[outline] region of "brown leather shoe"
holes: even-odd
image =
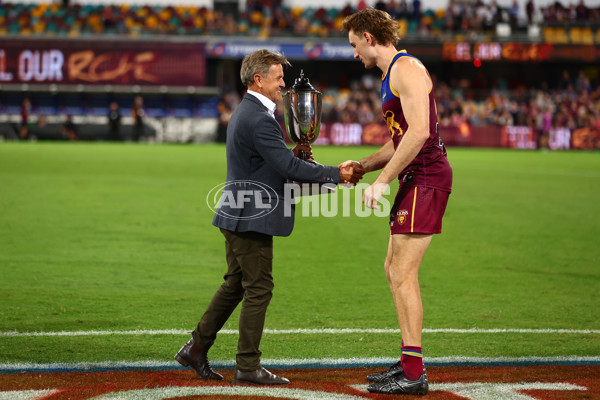
[[[223,380],[223,376],[212,370],[207,356],[207,352],[204,351],[195,343],[192,337],[179,351],[173,358],[185,367],[189,366],[194,369],[198,376],[203,379],[218,380]]]
[[[257,385],[276,385],[289,384],[290,382],[289,380],[283,377],[280,377],[274,374],[262,367],[257,370],[253,371],[241,371],[236,368],[234,372],[233,384],[244,385],[252,384]]]

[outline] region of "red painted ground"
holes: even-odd
[[[202,386],[231,386],[233,371],[221,371],[225,377],[224,384],[199,380],[191,370],[185,371],[142,371],[83,373],[19,374],[0,375],[0,392],[12,390],[57,389],[61,392],[43,398],[48,400],[86,399],[103,394],[135,389],[165,388],[175,386],[189,387]],[[573,367],[567,366],[537,366],[533,367],[429,367],[428,374],[430,384],[479,382],[488,383],[515,383],[519,382],[570,383],[587,388],[587,390],[550,391],[530,390],[519,392],[535,399],[545,400],[582,399],[600,399],[600,366]],[[349,386],[354,385],[366,384],[365,375],[382,369],[363,369],[313,370],[272,370],[277,374],[289,378],[293,383],[284,387],[326,392],[341,393],[373,399],[390,399],[390,395],[375,395],[362,392]],[[187,399],[245,399],[254,400],[262,397],[212,395],[183,397]],[[461,399],[465,398],[448,392],[434,391],[421,398],[426,399]]]

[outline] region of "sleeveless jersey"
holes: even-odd
[[[435,99],[432,87],[428,95],[429,99],[429,137],[414,160],[400,173],[399,178],[401,184],[428,187],[450,192],[452,184],[452,170],[447,159],[447,154],[443,143],[439,136]],[[382,78],[381,96],[383,117],[386,123],[396,150],[409,126],[406,121],[398,93],[390,86],[390,71],[395,62],[402,57],[411,57],[421,61],[403,51],[399,52],[394,56]]]

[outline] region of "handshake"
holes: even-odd
[[[360,162],[349,160],[338,165],[340,176],[340,183],[351,184],[356,185],[362,178],[366,171],[360,163]],[[300,158],[306,161],[314,163],[315,162],[312,156],[312,151],[309,144],[297,144],[292,150],[295,157]]]
[[[338,166],[340,177],[340,183],[356,185],[367,171],[359,161],[348,160],[341,163]],[[379,178],[375,182],[367,187],[364,192],[362,198],[363,203],[369,208],[374,209],[380,209],[379,201],[383,195],[388,193],[389,184],[385,182],[380,182]],[[293,150],[295,156],[303,159],[309,162],[315,162],[312,156],[310,145],[302,145],[298,144]]]
[[[343,183],[352,184],[356,185],[362,178],[366,171],[359,161],[348,160],[338,165],[340,173],[340,182]]]

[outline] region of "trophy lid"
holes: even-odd
[[[313,87],[310,82],[308,78],[304,76],[303,70],[301,70],[299,79],[297,77],[294,84],[291,89],[295,92],[314,92],[321,93]]]

